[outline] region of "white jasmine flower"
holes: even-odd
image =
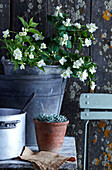
[[[60,13],[60,9],[63,7],[61,5],[56,7],[56,12],[55,10],[54,16],[58,17],[59,16],[63,18],[63,15],[61,11]]]
[[[67,41],[64,41],[64,44],[67,45]]]
[[[23,34],[21,35],[26,36],[27,34],[27,32],[23,32]]]
[[[64,42],[64,38],[60,37],[59,36],[58,40],[62,41],[62,38]]]
[[[25,30],[25,28],[23,26],[22,29],[23,33]]]
[[[62,47],[65,43],[65,42],[64,38],[60,37],[59,40],[60,40],[60,44]]]
[[[65,57],[62,57],[59,61],[61,65],[65,65],[64,64],[67,60],[66,61]]]
[[[61,75],[61,77],[66,79],[68,76],[65,70]]]
[[[34,59],[34,56],[31,52],[29,56],[30,59]]]
[[[26,58],[28,54],[29,56],[29,52],[25,52],[25,53]]]
[[[86,38],[85,40],[85,44],[88,48],[92,43],[92,41],[91,40]]]
[[[80,80],[84,82],[84,80],[86,80],[88,76],[87,70],[84,70],[84,72],[79,72],[81,71],[77,72],[77,74]]]
[[[81,65],[84,64],[84,60],[81,58],[80,57],[79,62]]]
[[[92,74],[96,73],[96,70],[94,66],[93,67],[89,69],[90,73]]]
[[[25,65],[23,63],[20,67],[21,71],[23,69],[25,69]]]
[[[72,36],[69,36],[69,40],[73,39],[72,38]]]
[[[60,10],[60,6],[57,6],[56,9],[58,12]]]
[[[55,11],[54,16],[58,17],[59,11]]]
[[[9,34],[9,30],[7,28],[7,30],[2,32],[3,34],[7,34],[8,35]]]
[[[4,36],[2,37],[7,38],[7,35],[5,34],[2,35]]]
[[[59,12],[59,16],[63,18],[63,13],[61,12]]]
[[[22,53],[18,47],[17,49],[15,49],[13,54],[15,58],[16,59],[21,60],[22,56]]]
[[[73,68],[77,68],[78,69],[81,65],[79,61],[80,60],[76,60],[73,64]]]
[[[42,43],[40,49],[46,49],[47,48],[45,43]]]
[[[81,24],[80,23],[76,23],[72,25],[76,26],[79,30],[81,28]]]
[[[32,44],[31,49],[32,52],[33,50],[34,52],[35,48]]]
[[[92,81],[90,85],[91,90],[94,90],[96,86],[95,84],[96,83]]]
[[[76,49],[75,51],[75,55],[77,52],[79,55],[79,50]]]
[[[20,60],[21,60],[22,56],[21,54],[19,55],[18,53],[16,56],[15,54],[15,59]]]
[[[19,48],[16,48],[14,51],[14,55],[18,54],[22,54],[22,53]]]
[[[99,28],[93,23],[89,24],[86,24],[86,25],[89,30],[89,32],[93,33],[93,32],[97,31],[95,30]]]
[[[19,32],[19,35],[22,36],[23,36],[23,32]]]
[[[85,81],[87,79],[88,75],[87,70],[84,70],[83,75],[82,73],[82,77]]]
[[[72,74],[72,72],[69,66],[67,69],[68,70],[63,71],[63,74],[62,72],[61,77],[66,78],[64,79],[69,78],[70,78],[70,74]]]
[[[73,68],[79,68],[83,63],[84,65],[84,62],[82,58],[80,58],[80,59],[75,61],[73,64]]]
[[[69,66],[66,71],[67,76],[70,78],[70,74],[72,74],[73,73],[70,68]]]
[[[63,37],[66,42],[68,39],[68,35],[67,34],[63,34]]]
[[[27,32],[28,32],[28,28],[27,30],[26,27],[24,31]]]
[[[40,36],[39,34],[39,39],[42,40],[44,39],[44,36]]]
[[[44,38],[44,37],[37,34],[35,34],[31,37],[35,38],[36,41],[41,40],[45,39]]]
[[[70,23],[71,19],[67,18],[66,21],[68,23]]]
[[[59,11],[62,7],[62,5],[58,6],[57,5],[56,10]]]
[[[66,34],[64,34],[62,39],[62,37],[59,37],[60,43],[61,46],[66,45],[67,45],[68,35]]]
[[[37,63],[38,67],[41,67],[46,65],[43,59],[38,62]]]
[[[9,36],[9,30],[7,29],[8,30],[1,32],[3,33],[3,37],[6,38]]]
[[[39,40],[39,35],[37,34],[35,34],[31,37],[34,37],[36,41]]]
[[[63,24],[68,27],[69,26],[71,26],[70,20],[72,20],[68,18],[68,19],[65,20],[67,21],[62,21]]]
[[[58,17],[59,16],[63,18],[63,16],[62,12],[58,11],[55,11],[54,16]]]

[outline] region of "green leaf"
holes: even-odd
[[[86,63],[90,62],[90,56],[85,56],[84,58],[85,62],[88,62]]]
[[[21,37],[20,36],[18,42],[21,43],[23,42],[23,38]]]
[[[64,15],[62,16],[66,18],[66,17],[69,15],[65,13],[61,13]]]
[[[86,31],[81,31],[81,32],[84,37],[88,37],[88,35]]]
[[[55,16],[47,15],[47,17],[48,21],[52,23],[53,24],[55,24],[58,20],[59,22],[59,18]]]
[[[28,29],[28,33],[29,32],[40,35],[41,36],[43,35],[37,30],[33,28],[29,28],[31,29]]]
[[[69,26],[68,29],[68,31],[72,31],[73,32],[77,31],[76,27],[74,26]]]
[[[30,27],[33,21],[33,17],[32,17],[29,22],[29,25]]]
[[[27,23],[22,17],[18,17],[22,23],[25,28],[28,28],[28,24]]]
[[[7,47],[3,46],[1,46],[1,49],[7,49]]]
[[[32,43],[30,42],[34,39],[33,38],[29,36],[25,36],[24,38],[23,36],[24,40],[23,38],[24,42],[29,42],[30,45]]]
[[[34,22],[33,21],[33,17],[32,17],[29,22],[29,26],[34,27],[35,27],[39,24]]]
[[[58,52],[59,51],[59,47],[58,44],[54,43],[53,42],[51,49],[52,47],[52,51]]]
[[[72,75],[73,77],[78,78],[78,76],[73,74]]]
[[[43,54],[45,56],[49,57],[49,56],[46,52],[42,51],[41,54]]]
[[[18,68],[18,62],[16,60],[14,63],[15,65],[14,70],[17,70]]]
[[[67,46],[68,48],[72,48],[72,44],[71,41],[68,40],[67,42]]]
[[[36,27],[39,23],[32,22],[33,23],[29,26],[33,27]]]
[[[61,57],[60,55],[56,55],[55,58],[56,61],[58,61],[62,58]]]
[[[37,67],[39,68],[43,71],[45,72],[45,71],[44,67]]]
[[[66,56],[67,54],[65,50],[59,49],[59,54],[62,56]]]
[[[62,25],[56,29],[60,30],[58,31],[65,31],[66,29],[67,28],[63,25]]]
[[[15,39],[18,39],[19,37],[18,33],[15,37]]]

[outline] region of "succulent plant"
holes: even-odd
[[[61,115],[52,114],[48,115],[44,113],[40,113],[35,119],[35,120],[43,122],[50,122],[48,123],[55,122],[66,122],[67,120],[67,118],[65,116]]]

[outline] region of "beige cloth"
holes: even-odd
[[[38,170],[57,170],[64,162],[69,161],[74,162],[75,160],[75,158],[73,157],[67,157],[59,155],[56,153],[49,152],[45,151],[41,151],[36,153],[32,152],[30,149],[25,146],[24,150],[22,154],[23,155],[19,157],[20,159],[32,162],[35,169]]]

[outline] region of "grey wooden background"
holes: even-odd
[[[73,22],[78,22],[86,24],[90,22],[94,22],[99,28],[95,35],[96,39],[93,43],[92,47],[84,50],[86,55],[90,54],[92,56],[92,60],[96,62],[98,66],[97,73],[97,86],[95,92],[104,93],[112,93],[112,84],[111,86],[112,78],[112,49],[110,45],[110,41],[112,41],[112,16],[111,18],[112,10],[112,0],[101,0],[103,1],[95,0],[60,0],[59,3],[63,4],[63,9],[69,14]],[[54,10],[58,3],[58,0],[0,0],[0,37],[2,35],[1,31],[8,29],[13,30],[17,30],[15,31],[21,30],[21,24],[17,17],[17,16],[21,16],[28,20],[34,15],[34,20],[40,23],[39,30],[44,30],[47,36],[52,33],[52,29],[51,25],[47,21],[47,14],[53,14]],[[77,151],[78,163],[78,170],[83,169],[83,155],[84,133],[84,122],[80,120],[80,116],[79,115],[80,111],[79,106],[79,97],[81,93],[85,92],[89,92],[89,88],[87,87],[86,83],[82,83],[74,78],[70,78],[72,79],[68,79],[63,103],[61,113],[67,116],[70,121],[67,133],[68,136],[75,136],[76,138]],[[88,154],[88,170],[112,169],[112,134],[111,130],[112,126],[112,121],[107,121],[103,122],[99,121],[92,121],[90,124],[89,131]],[[0,63],[0,73],[3,74],[3,68]],[[4,55],[4,51],[0,51],[0,56]]]

